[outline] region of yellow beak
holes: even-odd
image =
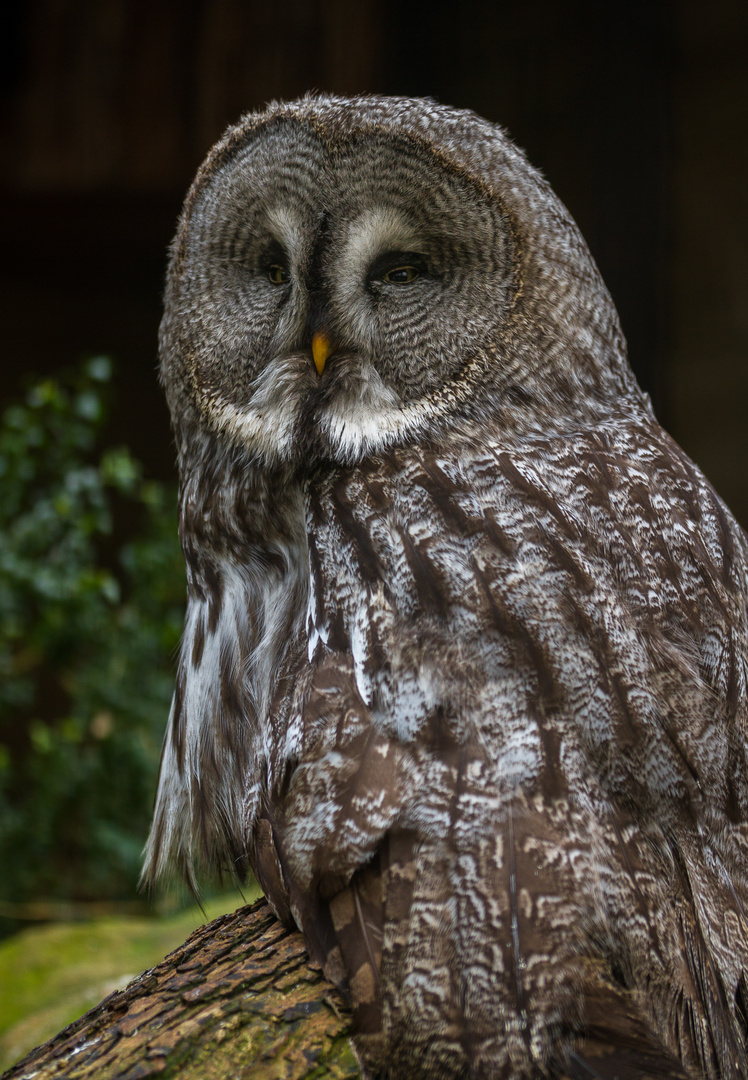
[[[313,335],[312,344],[312,353],[314,362],[318,375],[322,375],[326,361],[331,351],[331,343],[329,338],[325,334],[317,332]]]

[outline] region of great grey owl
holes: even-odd
[[[161,371],[173,418],[181,476],[180,515],[189,591],[185,631],[145,870],[149,883],[174,868],[193,881],[193,864],[256,875],[281,920],[300,926],[310,951],[353,1003],[357,1051],[370,1078],[748,1078],[748,864],[747,541],[705,478],[660,426],[629,368],[616,311],[569,212],[500,129],[468,112],[413,99],[310,97],[244,117],[211,151],[188,194],[172,252],[160,340]]]

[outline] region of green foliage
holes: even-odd
[[[63,379],[42,381],[29,392],[24,403],[7,409],[0,424],[0,867],[0,899],[16,903],[39,897],[78,900],[133,897],[155,788],[159,754],[172,689],[174,653],[181,629],[184,597],[184,569],[176,533],[175,491],[142,477],[141,468],[125,448],[98,450],[112,365],[98,357]]]

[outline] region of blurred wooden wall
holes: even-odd
[[[7,400],[28,372],[50,371],[85,354],[108,352],[118,361],[119,392],[112,439],[126,439],[160,476],[172,470],[168,422],[153,372],[166,249],[184,192],[203,155],[228,123],[275,97],[294,97],[308,89],[426,95],[475,110],[505,126],[545,174],[578,220],[618,306],[635,368],[663,418],[747,524],[748,286],[748,7],[743,0],[619,0],[460,1],[286,0],[281,4],[236,0],[29,0],[14,5],[0,55],[0,227],[6,256],[0,264],[0,306],[4,358],[0,398]]]
[[[376,88],[381,7],[372,0],[313,2],[306,0],[260,3],[233,0],[29,0],[17,28],[22,63],[8,135],[9,154],[4,156],[3,180],[23,190],[103,190],[166,191],[183,188],[210,145],[230,122],[276,96],[295,97],[314,87],[346,93]]]

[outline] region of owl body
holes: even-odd
[[[630,372],[615,310],[567,211],[501,131],[475,116],[425,101],[314,98],[247,117],[214,148],[189,194],[172,256],[161,342],[162,369],[180,450],[180,527],[190,581],[186,628],[146,864],[148,880],[174,865],[192,881],[194,860],[241,875],[252,868],[281,919],[301,927],[310,951],[351,1000],[361,1061],[370,1077],[745,1076],[748,994],[748,791],[746,675],[748,550],[745,538],[703,476],[659,426]]]

